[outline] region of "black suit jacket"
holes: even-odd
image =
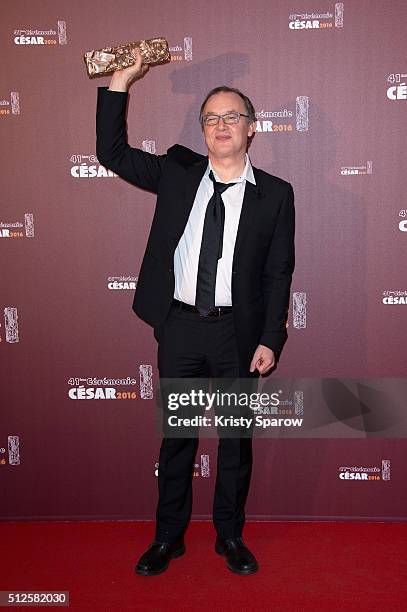
[[[208,158],[180,145],[173,146],[163,155],[154,155],[129,146],[127,142],[126,121],[127,92],[113,92],[104,87],[99,87],[97,105],[97,156],[101,164],[136,186],[157,193],[156,208],[139,277],[133,305],[133,309],[140,318],[154,327],[157,339],[160,327],[167,317],[174,294],[174,253],[186,225],[198,187],[208,164]],[[254,167],[255,186],[247,180],[232,263],[232,303],[242,376],[248,375],[250,362],[259,343],[272,349],[278,359],[287,338],[286,324],[288,313],[291,280],[294,267],[294,231],[295,219],[293,190],[291,184]]]

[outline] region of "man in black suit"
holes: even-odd
[[[290,183],[251,166],[247,151],[256,128],[254,108],[248,97],[235,88],[221,87],[212,90],[201,105],[200,122],[208,152],[207,158],[179,145],[172,146],[165,155],[154,155],[128,146],[125,115],[129,85],[148,71],[137,51],[135,66],[114,72],[109,88],[98,88],[97,121],[97,157],[102,164],[133,184],[157,194],[157,204],[140,273],[133,306],[136,314],[153,327],[158,344],[158,366],[160,378],[254,378],[271,370],[277,362],[287,338],[286,326],[294,261],[294,196]],[[153,576],[165,570],[171,559],[185,553],[184,536],[192,511],[192,470],[199,439],[165,437],[161,444],[158,474],[159,499],[157,507],[155,540],[136,565],[136,573]],[[213,520],[217,535],[215,551],[226,557],[227,568],[238,574],[250,574],[258,570],[257,561],[241,539],[245,518],[244,508],[249,488],[252,466],[252,438],[220,437],[213,511]]]

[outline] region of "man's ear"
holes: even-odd
[[[256,122],[251,122],[249,125],[249,130],[248,137],[251,139],[254,135],[256,131]]]
[[[247,149],[249,148],[254,137],[256,132],[256,124],[255,122],[251,122],[249,126],[248,136],[247,143]]]

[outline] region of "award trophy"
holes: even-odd
[[[84,59],[89,77],[91,77],[102,74],[108,74],[114,72],[115,70],[127,68],[135,63],[135,58],[132,52],[135,48],[138,48],[142,57],[143,63],[150,64],[163,63],[169,61],[171,57],[169,52],[168,43],[165,38],[152,38],[154,39],[145,40],[124,44],[118,46],[89,51],[84,54]]]

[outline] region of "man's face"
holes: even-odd
[[[203,126],[205,142],[208,149],[209,156],[216,159],[224,159],[230,157],[243,157],[247,149],[247,143],[248,139],[255,131],[255,123],[248,123],[247,117],[240,117],[239,123],[226,125],[221,118],[216,126]],[[203,116],[210,114],[221,115],[232,111],[247,114],[244,103],[238,94],[231,92],[221,92],[211,96],[204,107]]]

